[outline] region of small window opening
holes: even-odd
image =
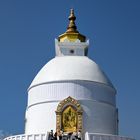
[[[70,53],[73,54],[74,52],[74,50],[70,50]]]

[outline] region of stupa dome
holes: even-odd
[[[47,83],[52,82],[58,81],[73,80],[80,80],[91,81],[104,84],[109,86],[113,87],[112,83],[110,81],[104,73],[96,63],[87,57],[85,56],[64,56],[60,57],[56,57],[54,58],[45,65],[39,72],[34,79],[30,86],[30,88],[38,85]]]

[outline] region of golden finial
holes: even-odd
[[[63,34],[61,34],[58,38],[58,39],[60,42],[64,42],[65,40],[69,40],[71,42],[75,42],[76,40],[80,40],[81,42],[85,42],[86,38],[85,36],[81,34],[77,31],[77,26],[76,28],[75,22],[76,18],[74,14],[74,10],[72,8],[70,11],[69,22],[69,24],[67,28],[67,31]]]
[[[78,33],[77,28],[75,24],[76,17],[75,17],[74,13],[74,9],[71,9],[70,12],[69,20],[69,24],[67,28],[67,32],[66,30],[67,34],[69,32],[74,32]]]

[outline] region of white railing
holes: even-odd
[[[133,140],[135,139],[131,138],[115,135],[104,134],[90,133],[86,132],[85,135],[85,140]],[[28,134],[30,135],[25,134],[21,134],[21,135],[10,136],[5,138],[4,140],[48,140],[48,134]]]
[[[25,134],[21,134],[21,135],[10,136],[3,139],[4,140],[48,140],[48,134],[28,134],[30,135]]]
[[[121,136],[116,135],[102,134],[90,133],[86,132],[85,136],[85,140],[135,140],[132,138]]]

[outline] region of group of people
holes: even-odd
[[[81,140],[82,138],[81,131],[80,130],[77,132],[64,133],[62,130],[58,130],[58,131],[54,133],[52,129],[49,133],[48,138],[48,140]]]

